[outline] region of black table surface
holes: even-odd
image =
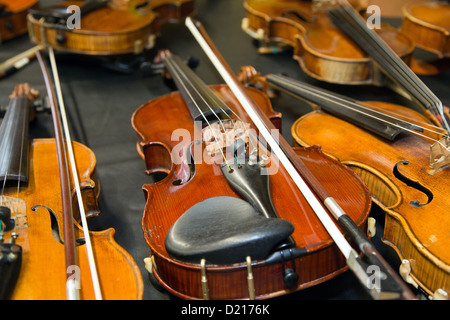
[[[138,68],[128,73],[118,72],[104,66],[96,59],[57,52],[56,58],[73,140],[81,142],[93,150],[97,159],[96,171],[101,187],[99,202],[102,214],[89,222],[92,230],[116,229],[115,239],[135,260],[140,269],[144,282],[144,300],[178,300],[166,292],[158,290],[150,283],[143,261],[148,255],[148,248],[143,235],[141,223],[145,202],[142,185],[149,182],[149,177],[144,173],[145,164],[136,151],[136,134],[131,125],[131,117],[134,111],[144,103],[167,93],[171,90],[164,82],[161,75],[144,75]],[[257,53],[255,43],[241,28],[241,21],[245,14],[241,0],[195,0],[195,18],[201,21],[209,35],[232,69],[237,72],[242,65],[253,65],[261,74],[280,73],[361,100],[380,100],[403,104],[408,102],[384,87],[335,85],[318,81],[307,76],[292,57],[291,52],[261,55]],[[147,54],[150,60],[159,49],[168,49],[182,58],[197,57],[199,64],[195,71],[207,84],[224,83],[221,78],[186,27],[183,22],[164,24],[155,45]],[[369,299],[351,272],[346,272],[333,279],[308,289],[278,298],[283,300],[296,299]],[[34,61],[24,68],[0,81],[0,105],[7,106],[10,94],[16,84],[27,82],[45,96],[46,89],[38,63]],[[283,94],[272,100],[273,108],[283,114],[282,132],[288,142],[292,142],[290,128],[295,120],[311,110],[309,106]],[[446,105],[450,102],[449,72],[421,78]],[[4,61],[24,51],[32,46],[28,36],[23,36],[0,44],[0,61]],[[30,132],[32,138],[54,137],[50,113],[40,113],[31,125]],[[374,239],[378,248],[394,266],[398,266],[399,261],[396,255],[380,241],[383,224],[379,222],[380,229]],[[55,1],[40,1],[44,5]],[[399,20],[395,19],[391,22],[398,25]]]

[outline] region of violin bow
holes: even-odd
[[[200,22],[187,17],[185,21],[186,25],[203,50],[250,117],[259,131],[270,147],[272,152],[276,155],[308,202],[311,207],[346,259],[346,263],[374,299],[394,299],[400,297],[404,299],[415,299],[414,295],[400,277],[384,259],[365,235],[329,194],[301,160],[294,152],[292,148],[282,136],[278,135],[279,141],[275,140],[270,131],[277,130],[268,118],[264,116],[259,108],[245,90],[210,39]],[[351,246],[324,207],[328,209],[338,223],[356,243],[371,265],[364,264],[357,252]],[[374,286],[368,273],[370,265],[376,266],[379,271],[377,277],[387,277],[388,281],[384,281],[385,288]],[[317,195],[322,202],[317,199]]]
[[[49,55],[59,106],[58,111],[55,94],[49,73],[39,50],[35,53],[39,62],[43,75],[51,107],[53,121],[57,148],[57,155],[59,167],[62,197],[63,211],[64,240],[66,263],[66,292],[68,300],[79,300],[79,295],[80,283],[74,268],[78,267],[76,261],[73,219],[72,203],[68,165],[68,161],[66,152],[66,148],[69,155],[71,166],[71,171],[76,192],[84,235],[93,286],[96,300],[101,300],[102,296],[89,233],[84,206],[84,202],[82,198],[74,154],[61,89],[53,48],[48,47]],[[66,141],[64,147],[64,136]]]

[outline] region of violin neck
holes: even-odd
[[[18,97],[11,100],[7,111],[2,121],[0,128],[0,181],[20,181],[24,183],[28,183],[28,143],[29,121],[31,104],[27,97]]]
[[[285,76],[277,75],[268,75],[266,79],[267,84],[279,90],[287,93],[298,99],[320,106],[321,109],[335,116],[360,127],[386,139],[393,141],[398,135],[406,130],[413,130],[422,131],[422,129],[411,123],[384,114],[366,107],[349,98],[293,79]]]
[[[368,28],[365,22],[359,14],[348,4],[345,4],[328,11],[328,14],[336,26],[340,29],[372,57],[381,70],[387,77],[388,80],[392,80],[395,86],[394,89],[407,97],[416,103],[422,108],[431,112],[445,129],[448,130],[447,120],[443,112],[442,103],[433,93],[389,46],[382,40],[374,30]]]
[[[167,69],[186,103],[192,117],[196,121],[201,121],[203,127],[219,120],[228,118],[232,111],[228,107],[203,81],[177,56],[171,56],[164,59],[164,63]]]

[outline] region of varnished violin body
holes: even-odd
[[[404,261],[401,270],[403,277],[414,285],[423,288],[430,296],[443,289],[447,298],[450,291],[450,251],[448,250],[450,221],[446,213],[448,209],[448,176],[449,172],[448,161],[448,149],[446,153],[430,154],[431,141],[442,138],[440,134],[426,133],[421,136],[408,134],[407,129],[391,140],[385,139],[359,126],[322,111],[318,110],[303,116],[294,123],[292,130],[294,144],[306,147],[317,144],[321,146],[324,152],[350,167],[361,177],[371,192],[373,199],[386,213],[383,241],[392,247]],[[425,123],[432,124],[427,118],[407,108],[392,104],[379,102],[360,102],[363,106],[390,114],[395,114],[411,123],[421,126]],[[444,164],[439,168],[430,168],[430,162],[441,157]]]
[[[81,16],[80,29],[74,28],[70,29],[66,26],[66,22],[58,23],[58,19],[54,22],[49,12],[50,18],[46,19],[39,12],[28,15],[30,37],[33,42],[53,47],[57,50],[90,55],[105,55],[138,54],[153,47],[156,36],[159,35],[161,24],[169,20],[181,19],[191,13],[193,9],[193,0],[157,1],[149,1],[144,5],[140,2],[131,3],[121,0],[114,0],[108,1],[96,0],[104,5]],[[65,1],[56,6],[61,7],[67,7],[73,5],[83,8],[84,1]]]
[[[28,13],[28,9],[34,6],[38,3],[38,0],[0,0],[0,42],[5,41],[26,33],[28,29],[27,26],[27,21],[26,17]]]
[[[179,92],[173,92],[142,105],[133,115],[132,124],[138,135],[138,151],[145,161],[148,173],[166,173],[165,177],[157,182],[143,186],[146,202],[142,225],[152,261],[152,273],[165,289],[175,295],[185,299],[214,299],[231,299],[268,298],[290,293],[323,282],[346,270],[345,260],[317,218],[313,214],[309,215],[312,209],[302,201],[303,196],[293,185],[283,167],[269,178],[270,198],[281,219],[290,221],[294,226],[292,237],[296,244],[291,256],[288,249],[284,260],[253,259],[259,249],[249,255],[250,261],[243,259],[233,263],[210,262],[201,260],[186,262],[168,253],[167,238],[175,224],[190,211],[209,204],[211,213],[228,216],[234,205],[222,205],[221,198],[242,199],[242,195],[231,186],[221,171],[224,167],[204,159],[188,166],[189,153],[194,159],[205,154],[204,141],[198,150],[188,141],[172,141],[171,137],[174,130],[182,128],[197,140],[200,135],[187,106]],[[306,149],[297,149],[297,153],[343,207],[347,210],[358,226],[364,230],[370,205],[366,188],[351,171],[343,170],[338,163],[323,155],[318,146]],[[241,120],[248,121],[249,117],[226,85],[209,86]],[[249,93],[271,119],[279,122],[279,114],[273,112],[266,96],[251,87]],[[209,227],[195,225],[193,231],[204,233],[204,239],[210,239],[211,233],[220,235],[224,230],[216,230],[221,221],[207,216],[206,220],[213,219]],[[291,283],[285,278],[298,274],[298,280]],[[215,259],[226,260],[227,253]],[[181,156],[181,163],[177,164],[174,159]],[[249,276],[254,280],[254,284],[249,285]],[[254,297],[249,293],[254,286]],[[235,228],[241,226],[237,221]]]
[[[311,1],[285,0],[281,1],[259,0],[245,0],[244,5],[246,17],[243,21],[243,29],[254,38],[269,44],[273,42],[293,48],[293,58],[298,61],[303,71],[310,76],[323,81],[342,84],[378,84],[383,83],[383,77],[371,58],[366,52],[347,36],[335,25],[327,14],[327,9],[316,9]],[[405,34],[389,26],[384,26],[376,30],[380,37],[406,62],[410,60],[414,45],[413,41]]]
[[[412,38],[415,42],[417,46],[423,49],[434,53],[440,58],[446,58],[450,57],[450,4],[446,1],[422,1],[408,4],[404,6],[403,11],[404,17],[402,21],[401,30]]]

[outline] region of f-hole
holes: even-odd
[[[36,211],[41,207],[45,208],[49,213],[51,222],[51,228],[52,234],[55,240],[59,243],[64,245],[64,243],[61,237],[60,232],[58,219],[56,215],[51,209],[44,205],[36,205],[31,208],[32,211]],[[85,244],[85,239],[83,238],[79,238],[75,240],[77,246]]]
[[[393,171],[394,176],[398,179],[406,184],[406,185],[424,193],[428,198],[428,202],[421,204],[418,200],[414,200],[410,201],[410,205],[416,207],[420,207],[424,206],[428,204],[432,201],[433,197],[433,196],[432,192],[418,182],[412,180],[408,178],[401,173],[399,172],[398,168],[399,164],[408,165],[409,161],[405,160],[401,160],[403,161],[400,161],[394,166]]]

